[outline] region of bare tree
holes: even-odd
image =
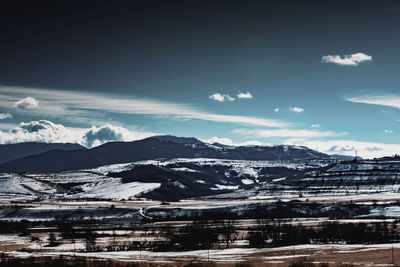
[[[85,241],[86,251],[95,251],[96,249],[96,235],[97,234],[93,233],[89,228],[86,233]]]
[[[236,240],[238,236],[238,232],[236,228],[237,224],[236,220],[234,219],[227,219],[229,220],[225,220],[219,221],[217,228],[217,232],[221,237],[222,241],[226,244],[226,248],[229,248],[230,243],[232,243]]]
[[[49,235],[48,239],[49,243],[48,246],[52,247],[57,246],[60,244],[57,240],[57,237],[56,236],[52,231]]]

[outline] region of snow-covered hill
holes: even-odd
[[[290,160],[259,161],[200,158],[177,158],[169,159],[146,160],[122,164],[107,165],[96,168],[76,171],[39,174],[1,174],[0,179],[0,198],[5,201],[22,199],[94,200],[151,199],[155,200],[172,201],[194,198],[223,199],[266,199],[279,197],[288,198],[306,198],[330,196],[341,196],[361,194],[384,193],[392,194],[398,192],[400,188],[400,161],[385,161],[381,160],[369,161],[348,161],[338,162],[328,159]]]
[[[5,199],[32,199],[36,198],[67,199],[132,199],[142,197],[165,200],[176,200],[194,197],[199,197],[261,187],[278,181],[282,181],[288,177],[302,176],[305,172],[328,166],[333,160],[323,160],[261,161],[239,160],[227,160],[203,158],[187,159],[179,158],[168,160],[164,159],[140,161],[130,163],[109,165],[96,168],[77,171],[39,174],[3,174],[0,178],[0,198]]]
[[[121,182],[121,178],[116,178],[110,177],[100,174],[82,171],[75,172],[67,172],[47,174],[31,174],[27,175],[13,174],[4,174],[0,176],[0,200],[6,202],[6,201],[44,199],[62,199],[66,200],[91,199],[124,199],[133,198],[141,193],[153,190],[161,185],[158,183],[142,183],[134,182],[125,184]]]

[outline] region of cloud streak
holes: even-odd
[[[272,146],[272,144],[266,143],[261,142],[256,140],[237,143],[233,142],[230,138],[222,137],[223,138],[217,137],[211,137],[213,138],[201,140],[203,141],[210,144],[217,143],[230,146]]]
[[[362,103],[367,104],[378,105],[396,108],[400,109],[400,96],[394,95],[382,95],[378,96],[367,95],[363,96],[348,98],[345,100],[355,103]]]
[[[322,56],[321,62],[324,63],[333,63],[339,65],[354,66],[358,66],[360,63],[365,62],[372,61],[372,56],[367,55],[363,53],[353,53],[355,54],[343,55],[332,55]]]
[[[333,154],[338,154],[351,156],[355,156],[355,150],[357,150],[358,155],[365,158],[370,158],[387,156],[391,155],[398,154],[400,150],[400,144],[390,144],[370,142],[365,142],[353,140],[314,140],[294,138],[292,139],[287,139],[284,143],[288,145],[294,145],[305,146],[319,151],[324,153]]]
[[[186,104],[178,104],[138,98],[130,98],[117,96],[108,94],[92,93],[77,91],[68,91],[56,90],[36,89],[16,88],[2,87],[0,90],[0,107],[12,107],[14,102],[19,99],[20,95],[29,94],[36,99],[39,99],[41,104],[38,108],[31,110],[19,110],[19,112],[25,112],[26,115],[32,115],[53,117],[57,118],[61,117],[75,121],[88,123],[88,119],[101,120],[103,112],[123,114],[137,114],[142,115],[165,116],[177,119],[195,119],[215,122],[241,124],[268,127],[286,127],[291,124],[278,120],[236,115],[228,115],[212,113],[200,110]]]
[[[265,138],[277,137],[286,138],[292,137],[301,138],[319,138],[334,137],[346,135],[348,133],[342,132],[344,133],[338,133],[331,131],[322,131],[302,129],[236,129],[232,131],[234,133],[252,137]]]

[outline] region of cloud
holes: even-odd
[[[97,146],[106,142],[111,141],[127,141],[134,140],[135,136],[128,130],[122,127],[116,127],[109,124],[99,127],[93,127],[88,131],[87,131],[83,137],[84,140],[88,147]]]
[[[234,129],[233,133],[249,136],[261,138],[281,137],[284,138],[292,137],[301,138],[315,138],[334,137],[346,135],[348,133],[342,132],[344,133],[338,133],[331,131],[321,131],[301,129]]]
[[[37,121],[32,121],[27,123],[21,122],[20,125],[13,129],[8,132],[0,132],[0,143],[8,143],[31,142],[58,143],[82,143],[81,135],[75,131],[66,128],[60,124],[56,124],[50,121],[44,120]]]
[[[383,148],[375,146],[371,146],[373,147],[365,147],[365,150],[370,151],[378,151],[383,150]]]
[[[342,55],[332,55],[322,56],[321,62],[324,63],[332,63],[340,65],[353,66],[357,66],[362,62],[372,61],[372,56],[367,55],[363,53],[353,53],[355,54],[346,55],[340,56]]]
[[[393,130],[387,129],[385,129],[384,132],[386,134],[392,134],[393,132]]]
[[[15,102],[14,105],[15,107],[25,109],[33,109],[38,107],[39,103],[39,101],[32,97],[27,97]]]
[[[93,93],[78,91],[69,91],[55,90],[0,87],[0,107],[11,107],[19,95],[25,95],[28,93],[32,96],[40,99],[40,106],[33,110],[17,110],[25,115],[45,116],[53,118],[60,118],[81,123],[100,124],[104,123],[104,112],[123,114],[133,114],[150,115],[160,117],[167,117],[173,119],[194,119],[225,123],[230,123],[270,127],[286,127],[291,124],[278,120],[236,115],[228,115],[212,113],[200,110],[186,104],[180,104],[137,98],[130,98],[109,94]]]
[[[293,112],[299,113],[304,112],[304,109],[300,107],[290,107],[289,110]]]
[[[346,100],[355,103],[360,103],[376,105],[386,106],[400,109],[400,96],[396,95],[382,95],[378,96],[367,95],[363,96],[349,98],[346,98]]]
[[[7,119],[8,118],[12,118],[12,115],[9,113],[0,113],[0,120]]]
[[[281,110],[277,107],[277,108],[274,109],[274,112],[277,113]]]
[[[292,138],[285,141],[284,143],[288,145],[294,145],[305,146],[318,151],[329,154],[339,154],[343,155],[354,156],[356,149],[358,155],[364,158],[373,158],[377,157],[390,156],[395,154],[399,154],[400,150],[400,144],[390,144],[369,142],[365,142],[353,140],[316,140],[296,138]]]
[[[355,150],[356,149],[352,146],[346,145],[342,146],[336,145],[334,145],[330,147],[327,151],[327,152],[336,153],[343,152],[347,152],[351,151],[354,152]]]
[[[318,128],[322,126],[318,124],[317,124],[313,124],[309,126],[312,128]]]
[[[0,132],[0,143],[4,144],[26,142],[58,143],[77,143],[89,147],[91,147],[99,145],[109,141],[131,141],[145,138],[157,134],[155,133],[140,131],[134,131],[121,127],[117,127],[109,124],[98,127],[93,127],[88,129],[84,128],[68,128],[60,124],[56,124],[50,121],[44,120],[39,120],[26,123],[22,122],[16,127],[7,132]]]
[[[209,98],[213,100],[221,102],[229,101],[233,101],[236,99],[232,97],[228,94],[225,94],[215,93],[209,96]]]
[[[251,93],[247,91],[246,93],[239,92],[237,95],[238,98],[243,99],[252,99],[253,97]]]
[[[233,142],[230,138],[226,138],[212,137],[213,138],[202,140],[202,141],[210,144],[217,143],[230,146],[273,146],[270,144],[261,142],[256,140],[237,143]]]

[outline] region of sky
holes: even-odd
[[[330,154],[354,155],[356,149],[360,156],[369,158],[400,154],[400,74],[400,34],[400,3],[396,1],[320,1],[196,1],[151,0],[141,1],[14,1],[0,10],[0,143],[13,143],[30,141],[49,142],[71,142],[93,147],[108,141],[131,141],[158,134],[166,134],[195,137],[205,141],[236,145],[273,145],[277,144],[302,145]]]

